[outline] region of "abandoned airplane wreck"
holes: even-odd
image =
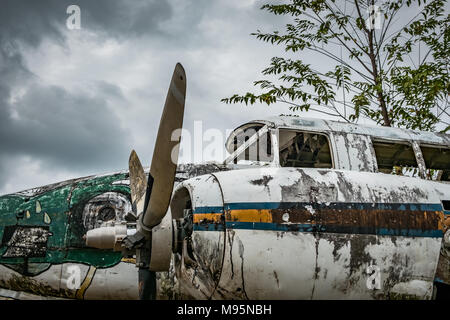
[[[227,140],[226,147],[230,155],[223,163],[179,164],[176,170],[174,189],[167,214],[152,234],[152,257],[157,277],[157,298],[241,299],[432,299],[439,293],[435,284],[450,285],[450,177],[450,135],[295,117],[279,117],[247,123],[237,128]],[[135,234],[138,216],[134,212],[128,170],[116,173],[80,178],[0,197],[0,296],[18,298],[138,299],[138,275],[135,253],[119,249],[122,238]],[[105,225],[115,232],[116,250],[99,245],[87,246],[85,239],[88,232]]]

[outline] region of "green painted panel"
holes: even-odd
[[[121,258],[121,253],[87,248],[82,237],[86,232],[82,219],[83,211],[89,200],[106,192],[118,192],[130,200],[130,193],[129,186],[114,182],[128,179],[128,173],[114,174],[77,180],[71,183],[58,185],[52,189],[47,188],[44,192],[30,196],[19,194],[7,195],[0,197],[0,238],[2,242],[0,246],[0,264],[10,265],[16,270],[22,270],[26,273],[36,274],[48,268],[48,263],[57,264],[65,262],[83,263],[97,267],[108,267],[118,263]],[[17,238],[17,228],[28,231],[27,227],[42,228],[49,228],[50,235],[47,240],[45,256],[37,256],[3,257],[8,250],[8,240]],[[7,234],[5,234],[6,226],[11,226]]]

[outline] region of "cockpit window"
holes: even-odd
[[[236,133],[233,139],[232,146],[232,151],[235,151],[245,142],[252,136],[260,130],[263,126],[264,125],[258,124],[250,126],[249,126],[243,129],[239,129]]]
[[[325,135],[311,132],[302,132],[290,130],[280,130],[279,133],[280,157],[280,165],[283,167],[299,167],[322,168],[331,168],[333,167],[331,154],[328,139]]]
[[[273,155],[272,148],[271,135],[269,131],[263,134],[254,142],[245,149],[245,151],[240,154],[234,159],[234,163],[241,164],[245,163],[246,161],[259,162],[269,162],[273,161]],[[251,136],[246,136],[246,142]],[[257,133],[255,130],[253,134]]]
[[[379,172],[391,174],[410,176],[419,176],[419,171],[415,155],[412,146],[408,143],[396,143],[381,141],[373,141],[373,145],[375,152]]]
[[[450,181],[450,148],[444,147],[435,147],[421,146],[421,149],[427,171],[428,178],[439,181]]]

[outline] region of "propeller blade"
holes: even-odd
[[[147,183],[147,179],[140,161],[134,149],[132,151],[129,158],[129,172],[130,186],[132,205],[133,210],[137,218],[144,210],[145,199]]]
[[[176,130],[182,128],[183,122],[186,91],[186,75],[184,69],[180,63],[177,63],[171,81],[167,95],[163,112],[161,118],[154,150],[150,170],[150,176],[154,179],[152,186],[151,193],[147,190],[149,197],[148,201],[144,206],[144,213],[141,221],[144,228],[149,229],[159,224],[165,215],[167,211],[172,193],[178,159],[179,145],[181,134],[175,137],[172,136]]]
[[[186,90],[186,77],[184,68],[177,62],[170,84],[161,118],[152,159],[149,175],[147,179],[140,161],[135,151],[131,152],[129,160],[129,171],[130,187],[133,210],[136,214],[137,219],[137,232],[133,235],[127,236],[126,227],[125,232],[117,226],[108,228],[104,227],[95,229],[86,235],[86,243],[109,248],[119,248],[124,247],[128,250],[136,249],[136,263],[139,268],[139,295],[141,299],[156,299],[156,276],[154,271],[167,270],[169,266],[172,252],[172,221],[170,214],[166,216],[171,198],[176,172],[181,134],[180,130],[183,124]]]

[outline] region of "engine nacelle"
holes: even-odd
[[[195,298],[206,299],[212,296],[219,280],[223,261],[225,242],[225,226],[223,216],[224,211],[222,194],[218,180],[213,175],[209,174],[187,180],[178,185],[174,192],[171,204],[172,217],[176,220],[178,232],[174,232],[175,237],[174,248],[174,258],[176,275],[182,285],[186,282],[191,282],[186,286],[184,286],[185,292]],[[211,232],[204,232],[203,226]]]

